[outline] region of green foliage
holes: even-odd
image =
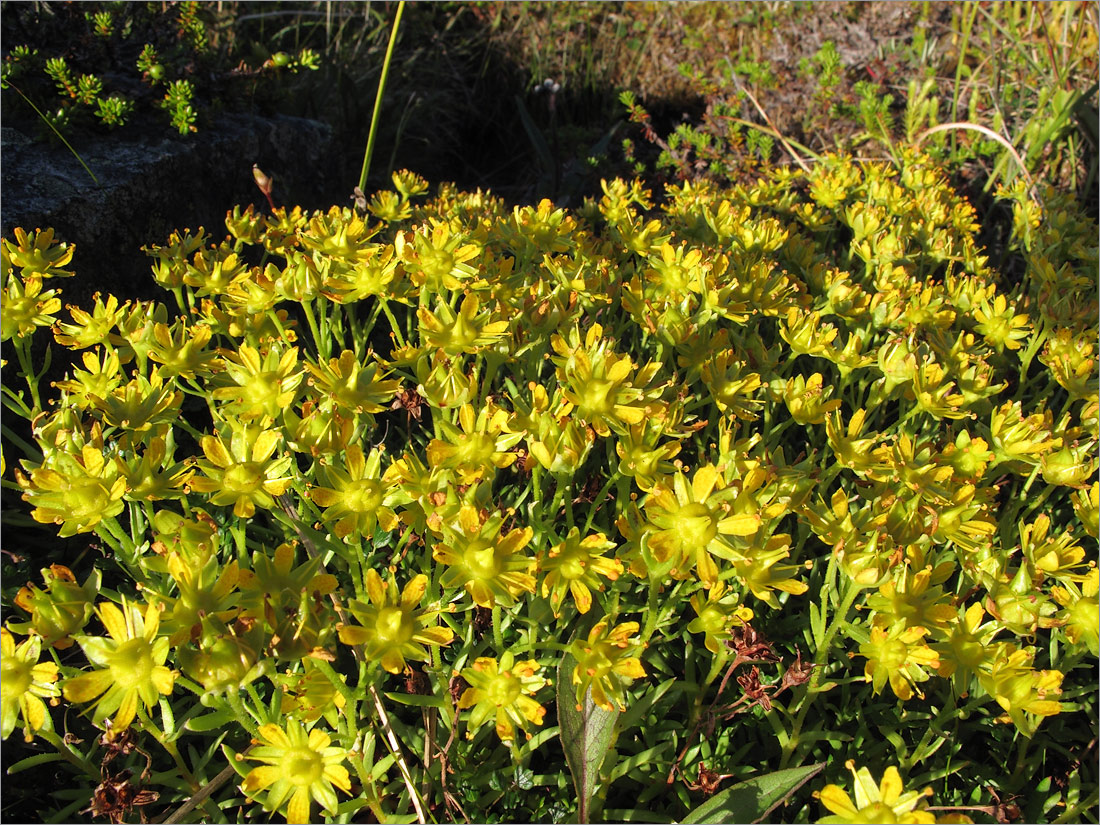
[[[194,93],[193,85],[188,80],[176,80],[168,84],[163,101],[161,105],[170,115],[172,125],[183,135],[197,130],[195,126],[196,114],[191,104]]]
[[[164,111],[158,119],[183,135],[197,131],[202,111],[197,101],[221,105],[241,96],[249,85],[248,97],[254,96],[259,78],[317,70],[322,62],[317,51],[304,46],[291,54],[280,52],[262,58],[253,66],[234,53],[230,40],[217,34],[224,24],[208,3],[180,2],[157,4],[82,3],[80,12],[54,4],[36,4],[12,12],[24,18],[24,26],[46,28],[40,50],[19,43],[3,59],[3,89],[18,83],[15,112],[26,104],[51,126],[64,134],[76,127],[105,126],[114,130],[151,108]],[[127,81],[136,69],[145,85],[161,90],[152,95]],[[93,36],[99,45],[89,49],[78,45],[85,31]],[[142,47],[135,61],[132,54],[138,43]]]
[[[884,815],[931,821],[925,787],[947,808],[1019,804],[1027,819],[1088,818],[1098,779],[1085,755],[1096,708],[1097,521],[1096,228],[1068,198],[1047,190],[1041,205],[1020,185],[999,193],[1013,213],[1013,278],[992,264],[976,241],[976,214],[929,157],[901,147],[897,166],[830,155],[804,174],[779,169],[744,187],[675,186],[659,210],[640,181],[613,180],[573,213],[549,203],[511,209],[490,194],[444,186],[425,203],[426,182],[407,172],[358,211],[233,210],[224,241],[184,231],[147,250],[168,302],[128,302],[110,294],[66,313],[50,280],[71,275],[74,249],[21,229],[3,243],[4,483],[48,531],[95,540],[97,550],[4,593],[5,732],[40,740],[45,752],[22,752],[11,770],[59,769],[66,783],[41,816],[61,820],[84,808],[123,818],[138,812],[95,791],[110,776],[146,813],[224,821],[244,815],[318,820],[439,821],[807,819]],[[64,379],[45,387],[40,352],[68,360]]]

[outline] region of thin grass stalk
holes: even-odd
[[[383,64],[378,86],[364,158],[358,183],[360,190],[365,190],[371,159],[373,152],[384,89],[386,83],[405,2],[405,0],[400,0],[394,20]]]
[[[33,109],[38,116],[54,133],[77,160],[89,175],[97,186],[99,185],[98,179],[76,151],[55,126],[27,96],[22,91],[12,84],[8,83],[7,85],[19,94],[22,99]]]

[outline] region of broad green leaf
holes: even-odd
[[[613,739],[615,724],[620,712],[616,710],[606,711],[593,702],[590,690],[586,691],[583,703],[578,710],[572,683],[572,672],[576,665],[575,657],[567,654],[559,665],[557,676],[557,707],[560,735],[567,764],[572,775],[578,798],[578,821],[585,822],[589,820],[589,803],[594,792],[600,768]]]
[[[687,814],[681,821],[684,825],[688,823],[751,823],[761,821],[786,798],[824,768],[824,762],[813,765],[774,772],[736,784],[719,793]]]

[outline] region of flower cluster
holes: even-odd
[[[926,157],[907,153],[897,167],[830,156],[803,176],[780,170],[753,186],[722,192],[694,183],[670,188],[659,212],[639,182],[611,181],[572,215],[545,203],[508,212],[497,198],[445,188],[424,204],[425,183],[405,172],[365,218],[351,209],[233,211],[223,240],[185,232],[149,249],[156,281],[172,291],[176,306],[100,297],[62,322],[56,291],[44,287],[73,257],[45,231],[3,241],[3,336],[19,354],[26,392],[5,385],[5,401],[30,421],[38,451],[13,469],[33,518],[68,536],[93,532],[138,589],[129,599],[54,567],[15,599],[24,619],[4,635],[4,736],[21,713],[28,735],[50,726],[42,698],[92,706],[91,720],[115,730],[152,725],[150,709],[184,687],[256,739],[243,789],[297,821],[308,817],[311,799],[336,812],[335,787],[349,792],[346,756],[366,790],[382,777],[356,750],[367,740],[349,703],[398,695],[477,729],[492,718],[500,740],[517,748],[515,730],[542,724],[550,697],[542,669],[576,659],[556,678],[607,711],[625,708],[688,642],[716,677],[741,627],[819,598],[816,623],[840,600],[858,610],[840,638],[874,692],[916,702],[930,691],[994,703],[1025,736],[1069,706],[1057,700],[1068,673],[1048,665],[1039,639],[1054,639],[1077,658],[1097,655],[1097,421],[1096,340],[1095,227],[1029,222],[1026,195],[1010,190],[1029,277],[1007,286],[977,245],[975,213]],[[52,326],[54,345],[81,355],[45,406],[30,361],[30,336]],[[924,822],[890,773],[874,795],[862,774],[854,806],[839,790],[821,794],[831,811],[853,817],[873,803]],[[77,642],[88,666],[37,664],[41,651]],[[815,665],[846,666],[815,626]],[[469,687],[447,690],[455,672]]]

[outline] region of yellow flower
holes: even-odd
[[[310,499],[324,508],[324,522],[334,525],[333,530],[338,537],[360,536],[370,538],[379,524],[383,530],[392,531],[399,521],[391,507],[403,498],[395,480],[383,478],[381,471],[381,453],[374,449],[366,458],[361,447],[355,443],[347,447],[344,469],[334,465],[322,465],[322,474],[331,486],[318,486],[310,490]]]
[[[61,300],[58,296],[59,290],[50,289],[42,292],[42,278],[36,275],[24,275],[24,277],[11,276],[3,289],[3,299],[0,309],[0,341],[6,341],[15,336],[22,338],[33,332],[38,327],[49,326],[55,322],[54,314],[61,310]]]
[[[867,597],[866,605],[875,612],[875,621],[880,624],[891,624],[896,621],[901,621],[907,626],[920,626],[937,630],[945,629],[957,614],[950,597],[939,585],[953,573],[954,565],[949,562],[934,569],[930,565],[917,571],[913,565],[905,564],[899,566],[890,580],[880,584],[878,593]]]
[[[465,404],[458,410],[461,430],[445,421],[439,421],[439,433],[443,439],[432,439],[427,448],[427,459],[432,468],[454,469],[462,484],[475,484],[489,472],[491,478],[496,468],[508,467],[516,460],[516,454],[508,451],[522,439],[522,433],[510,433],[506,431],[507,413],[490,405],[483,408],[475,415],[473,405]]]
[[[405,268],[414,284],[430,294],[440,292],[443,288],[452,290],[461,289],[464,283],[478,274],[478,267],[470,262],[483,253],[482,245],[466,235],[452,232],[452,227],[446,222],[429,217],[429,223],[422,226],[413,237],[413,243],[404,247]]]
[[[153,342],[149,352],[149,359],[161,365],[159,372],[166,378],[177,376],[193,380],[198,376],[203,378],[211,373],[217,352],[207,347],[213,335],[211,328],[206,324],[188,325],[179,320],[171,326],[161,323],[155,323],[153,330]]]
[[[1060,714],[1064,706],[1052,697],[1060,695],[1064,674],[1057,670],[1035,670],[1032,666],[1034,658],[1034,649],[1018,649],[1009,642],[998,646],[991,658],[992,662],[981,669],[977,675],[982,688],[1007,712],[997,720],[1005,723],[1011,721],[1023,735],[1031,738],[1044,717]]]
[[[1059,620],[1064,623],[1064,634],[1075,644],[1083,643],[1094,657],[1100,653],[1100,600],[1097,595],[1100,591],[1100,572],[1094,567],[1084,577],[1079,589],[1074,582],[1066,582],[1065,587],[1057,586],[1052,588],[1052,596],[1064,609],[1058,616]]]
[[[568,650],[577,661],[572,677],[578,707],[581,707],[586,693],[590,688],[592,700],[597,706],[609,711],[613,709],[613,703],[621,710],[625,710],[623,680],[645,677],[645,671],[638,657],[630,654],[638,652],[640,645],[630,639],[640,629],[637,622],[621,623],[608,632],[609,621],[605,618],[595,625],[585,639],[576,639]]]
[[[74,273],[60,268],[71,262],[75,249],[74,245],[66,243],[58,243],[55,249],[53,228],[28,232],[19,226],[13,229],[15,244],[5,238],[0,245],[5,269],[10,265],[22,267],[25,276],[33,274],[43,279],[51,277],[71,277]]]
[[[435,561],[448,565],[441,578],[443,588],[464,587],[477,605],[488,608],[497,605],[510,606],[521,592],[535,592],[535,579],[531,574],[535,560],[519,554],[533,536],[532,528],[515,528],[502,539],[500,535],[503,519],[499,513],[483,520],[474,506],[463,505],[456,520],[443,526],[444,539],[432,550]]]
[[[865,680],[873,683],[875,695],[880,693],[888,681],[898,699],[905,701],[913,696],[915,683],[928,680],[929,675],[923,668],[936,668],[939,664],[937,654],[922,641],[928,630],[922,627],[907,627],[902,623],[898,623],[888,629],[879,626],[871,627],[870,642],[860,645],[860,655],[866,657]]]
[[[790,556],[790,534],[779,533],[769,537],[762,545],[754,542],[750,547],[741,549],[741,556],[733,560],[733,565],[739,579],[756,597],[776,610],[780,609],[780,603],[772,590],[778,590],[799,596],[808,590],[808,585],[793,578],[800,568],[793,565],[777,563]]]
[[[56,382],[54,386],[67,393],[62,403],[80,410],[88,409],[99,399],[107,398],[121,383],[124,377],[120,367],[120,360],[117,350],[102,348],[97,351],[85,351],[82,355],[82,361],[87,370],[73,369],[72,378]]]
[[[859,825],[863,823],[936,823],[934,814],[916,808],[921,799],[932,794],[929,787],[921,791],[906,791],[896,767],[888,766],[880,783],[876,783],[867,767],[856,770],[854,760],[849,760],[845,765],[852,773],[855,780],[855,802],[847,792],[837,785],[829,784],[815,795],[827,809],[835,815],[820,818],[819,823]]]
[[[473,708],[467,722],[467,737],[472,739],[477,729],[492,717],[495,721],[495,731],[502,742],[511,742],[515,736],[515,725],[526,730],[526,722],[542,725],[546,710],[531,697],[549,682],[537,674],[542,669],[534,659],[515,663],[513,654],[508,652],[502,655],[500,662],[490,657],[478,657],[471,667],[464,668],[459,675],[471,686],[462,693],[458,703],[460,709]]]
[[[1005,348],[1016,350],[1021,347],[1021,341],[1029,336],[1030,320],[1026,314],[1016,314],[1014,306],[1008,304],[1004,295],[997,295],[991,304],[988,300],[982,302],[982,305],[974,310],[974,317],[977,322],[975,329],[984,336],[985,342],[1000,352]]]
[[[334,787],[348,793],[351,788],[350,775],[343,765],[348,755],[343,748],[330,746],[331,736],[316,728],[307,733],[299,722],[289,719],[285,730],[274,724],[263,725],[258,731],[262,739],[244,757],[264,764],[250,771],[241,787],[246,794],[253,795],[266,789],[265,809],[274,812],[287,803],[286,816],[287,823],[310,823],[311,800],[315,800],[331,814],[336,815],[338,802]]]
[[[550,341],[557,356],[552,356],[567,404],[562,412],[567,414],[575,408],[577,417],[587,423],[601,436],[607,436],[612,429],[622,434],[629,425],[641,423],[647,415],[657,414],[664,407],[657,399],[662,388],[651,386],[661,364],[654,362],[636,371],[630,357],[613,352],[610,339],[602,339],[603,327],[596,322],[587,331],[582,345],[578,327],[571,330],[568,338],[555,334]]]
[[[661,444],[657,443],[665,430],[665,422],[660,420],[648,419],[638,424],[628,426],[625,433],[618,438],[616,445],[616,451],[619,457],[618,471],[627,477],[633,478],[641,490],[648,492],[652,490],[659,477],[673,472],[675,468],[670,460],[679,454],[682,444],[677,440],[670,440]]]
[[[59,536],[66,537],[82,532],[90,532],[105,518],[112,518],[121,512],[124,507],[123,497],[126,491],[126,480],[120,476],[115,462],[107,462],[102,452],[90,444],[84,444],[78,456],[64,456],[59,468],[41,467],[31,470],[30,480],[18,473],[21,484],[26,490],[22,498],[35,506],[31,516],[38,522],[60,525]]]
[[[448,356],[453,356],[476,352],[491,345],[508,332],[509,320],[492,320],[494,316],[499,317],[498,313],[488,310],[479,313],[479,299],[472,293],[465,296],[457,313],[444,301],[437,299],[437,308],[434,314],[422,305],[417,313],[422,341],[427,345],[438,349]]]
[[[140,375],[102,399],[93,399],[93,407],[102,414],[105,423],[120,430],[122,447],[129,450],[157,425],[164,425],[156,429],[163,431],[178,418],[183,396],[182,391],[173,390],[171,381],[166,385],[158,370],[154,367],[148,379]]]
[[[56,697],[61,693],[55,683],[58,678],[57,665],[52,662],[39,663],[42,641],[39,636],[30,636],[16,647],[14,636],[5,628],[0,628],[0,738],[5,739],[13,732],[19,714],[24,721],[24,737],[27,742],[32,741],[34,732],[43,728],[52,729],[52,722],[42,699]]]
[[[209,394],[216,400],[229,402],[224,409],[224,413],[236,415],[243,419],[267,418],[275,420],[293,403],[297,389],[303,378],[303,372],[297,368],[298,348],[291,347],[281,352],[278,345],[272,346],[261,359],[260,351],[247,345],[241,345],[236,353],[228,353],[222,359],[222,366],[232,383],[215,389]]]
[[[697,617],[688,624],[687,630],[692,633],[703,633],[705,637],[705,646],[713,654],[719,654],[722,644],[732,637],[732,628],[738,624],[746,624],[753,619],[753,610],[740,605],[740,597],[729,591],[725,582],[719,581],[704,593],[699,591],[691,596],[690,603]]]
[[[720,333],[713,345],[712,353],[702,365],[701,376],[718,411],[749,422],[758,418],[757,409],[764,403],[755,396],[761,385],[761,376],[740,359],[735,351],[729,347],[728,338]]]
[[[123,319],[128,302],[120,307],[116,296],[108,294],[107,303],[103,302],[100,293],[96,293],[93,297],[95,303],[92,314],[74,306],[68,307],[75,324],[58,324],[55,328],[55,338],[59,344],[74,349],[82,349],[108,341],[111,330]],[[123,343],[120,337],[116,343]]]
[[[968,692],[971,678],[992,653],[992,638],[1002,629],[996,621],[982,622],[985,612],[981,604],[975,603],[967,607],[945,633],[945,639],[933,645],[940,657],[937,669],[941,676],[952,678],[959,694]]]
[[[779,379],[773,380],[771,389],[774,396],[783,400],[795,421],[804,426],[823,423],[827,414],[839,408],[843,403],[838,399],[828,400],[833,391],[833,385],[825,386],[822,373],[814,373],[808,379],[801,375],[795,376],[784,383]]]
[[[592,600],[591,589],[602,590],[603,586],[600,576],[612,581],[616,581],[624,569],[621,561],[603,558],[602,554],[615,548],[615,544],[607,539],[603,532],[588,535],[582,541],[578,528],[573,527],[564,540],[553,546],[546,557],[541,560],[539,566],[546,574],[542,586],[542,597],[550,596],[550,602],[555,615],[559,615],[561,603],[567,590],[571,593],[580,613],[585,614],[590,609]]]
[[[234,505],[234,514],[242,518],[252,518],[257,506],[270,510],[274,505],[274,496],[282,495],[291,485],[293,479],[281,475],[292,467],[292,456],[285,456],[272,461],[272,456],[279,445],[281,437],[278,431],[233,423],[228,446],[223,436],[204,436],[200,443],[208,461],[198,461],[197,466],[204,475],[197,475],[190,480],[190,489],[202,493],[212,493],[208,500],[215,505]]]
[[[75,637],[88,659],[97,669],[66,680],[63,694],[69,702],[90,702],[98,698],[93,717],[97,724],[113,712],[112,728],[117,731],[127,728],[134,718],[140,705],[149,708],[157,703],[160,696],[171,694],[177,673],[164,665],[170,648],[169,638],[159,635],[160,611],[156,605],[147,605],[144,611],[124,599],[122,609],[109,602],[101,604],[96,612],[111,638],[80,636]]]
[[[729,495],[719,485],[721,479],[717,467],[706,464],[697,470],[690,484],[679,469],[673,478],[659,480],[646,500],[644,506],[646,517],[653,530],[648,540],[648,547],[659,565],[671,564],[675,575],[683,577],[693,565],[696,569],[700,580],[709,586],[718,580],[718,568],[712,556],[731,561],[742,556],[727,537],[752,535],[760,526],[760,516],[754,513],[730,515]]]
[[[408,582],[398,597],[397,584],[392,578],[385,585],[377,572],[371,568],[365,575],[364,582],[370,602],[351,601],[348,607],[360,625],[338,625],[339,640],[348,645],[364,645],[364,653],[368,659],[380,662],[383,668],[392,673],[399,673],[406,667],[406,659],[429,661],[429,654],[426,645],[449,645],[454,635],[450,629],[436,625],[439,609],[418,609],[427,588],[427,576],[421,573]]]
[[[336,577],[323,571],[321,555],[315,556],[295,568],[295,544],[282,543],[272,553],[266,549],[253,552],[251,570],[242,569],[239,573],[238,586],[241,592],[240,604],[243,617],[263,622],[271,634],[269,655],[295,661],[325,648],[334,631],[331,601],[322,598],[335,590],[338,585]]]
[[[379,363],[373,362],[363,366],[354,352],[345,349],[338,357],[316,365],[306,362],[306,368],[312,375],[308,383],[324,396],[332,399],[338,409],[349,412],[374,414],[383,411],[400,388],[400,380],[381,380]]]
[[[74,574],[66,566],[55,564],[40,570],[46,586],[45,592],[30,582],[19,590],[14,600],[17,606],[31,614],[31,621],[24,623],[8,623],[12,630],[21,633],[33,633],[42,639],[44,644],[63,650],[73,646],[71,635],[82,629],[90,618],[93,610],[93,604],[100,587],[102,573],[95,567],[83,585],[77,585]]]

